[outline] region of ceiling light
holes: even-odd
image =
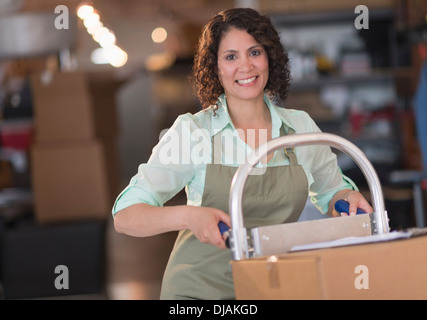
[[[91,52],[91,61],[95,64],[110,64],[115,67],[121,67],[126,63],[128,58],[127,53],[120,48],[116,46],[112,46],[108,48],[98,48]]]
[[[107,47],[109,48],[104,48],[104,53],[106,58],[111,65],[115,67],[120,67],[124,65],[127,61],[128,56],[126,52],[120,48],[114,45],[115,46]]]
[[[116,38],[114,34],[110,31],[108,31],[100,36],[100,38],[99,43],[101,47],[106,48],[115,45],[116,41]]]
[[[91,35],[93,36],[98,30],[104,27],[102,22],[98,21],[98,23],[91,25],[88,29],[87,27],[87,32]]]
[[[92,63],[97,64],[109,64],[109,62],[106,57],[105,54],[105,49],[103,48],[98,48],[94,50],[93,50],[91,54],[91,59]]]
[[[83,4],[78,7],[77,12],[78,17],[83,20],[94,12],[94,8],[92,6],[85,4]]]
[[[88,29],[95,26],[100,23],[100,18],[99,14],[95,13],[92,13],[84,18],[84,26]]]
[[[161,43],[165,41],[167,37],[167,33],[166,29],[162,27],[158,27],[152,31],[151,37],[153,41],[153,42],[157,43]]]
[[[97,42],[99,43],[103,35],[109,32],[109,29],[103,26],[101,27],[96,29],[92,34],[93,39]]]
[[[95,49],[91,55],[91,61],[96,64],[104,64],[108,63],[115,67],[122,67],[127,61],[128,57],[127,53],[116,45],[116,37],[112,31],[105,27],[101,21],[100,16],[91,5],[83,4],[77,8],[77,14],[82,21],[87,30],[94,40],[100,44],[101,48]]]

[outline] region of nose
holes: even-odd
[[[239,67],[239,71],[242,72],[246,72],[251,70],[253,66],[251,61],[250,60],[248,56],[243,56],[240,60]]]

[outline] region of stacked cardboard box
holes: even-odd
[[[35,207],[35,215],[38,222],[59,222],[86,219],[103,219],[109,216],[113,200],[113,196],[117,194],[117,167],[115,143],[117,129],[114,99],[114,90],[108,86],[107,77],[77,73],[59,73],[32,76],[31,81],[35,120],[35,141],[31,153],[31,168]]]

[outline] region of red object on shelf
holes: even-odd
[[[33,124],[27,121],[23,122],[17,121],[9,122],[3,122],[0,128],[0,142],[2,148],[9,148],[23,150],[28,150],[31,144],[33,135]]]

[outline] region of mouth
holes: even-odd
[[[259,76],[255,76],[250,78],[240,80],[236,80],[236,83],[240,85],[248,85],[255,81],[258,77]]]

